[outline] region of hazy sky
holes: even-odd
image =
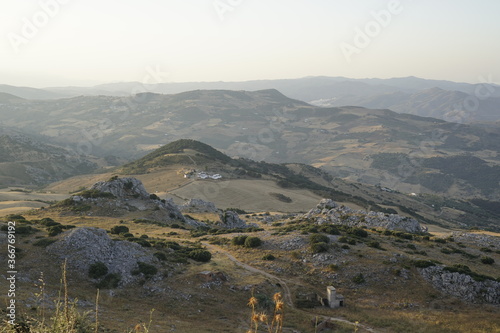
[[[259,79],[295,78],[307,76],[343,76],[355,78],[376,77],[383,78],[409,76],[478,83],[481,76],[500,83],[500,0],[469,1],[461,0],[211,0],[41,0],[0,0],[0,83],[40,87],[64,85],[85,85],[123,81],[174,82],[197,81],[238,81]],[[158,76],[149,72],[162,72]]]

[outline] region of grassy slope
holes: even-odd
[[[263,245],[255,250],[232,246],[221,246],[239,260],[284,279],[292,290],[293,296],[305,292],[324,293],[325,286],[333,283],[346,298],[346,307],[338,310],[318,309],[303,311],[288,309],[284,325],[305,332],[312,331],[309,322],[316,315],[342,317],[377,328],[378,332],[491,332],[500,329],[499,307],[468,304],[441,294],[420,278],[416,270],[409,265],[409,258],[436,259],[447,265],[458,263],[465,264],[478,273],[495,276],[499,274],[500,253],[489,253],[498,262],[492,266],[481,264],[478,259],[468,259],[458,254],[442,254],[441,249],[451,246],[456,247],[454,243],[441,244],[430,241],[417,241],[403,240],[369,231],[369,239],[357,239],[357,245],[351,245],[349,250],[340,249],[341,243],[334,241],[329,253],[333,257],[325,262],[313,260],[307,246],[307,236],[297,231],[284,233],[277,227],[263,225],[265,230],[254,234],[264,240]],[[147,281],[144,288],[139,286],[115,290],[113,296],[106,290],[101,291],[100,310],[100,320],[103,325],[118,332],[123,332],[141,321],[148,321],[150,310],[154,308],[152,332],[163,332],[175,325],[177,332],[244,332],[248,321],[249,309],[245,306],[253,288],[255,293],[269,295],[280,290],[272,280],[239,268],[218,251],[212,251],[213,261],[204,264],[193,262],[188,265],[165,266],[161,271],[168,275],[155,286],[165,290],[161,292],[148,292],[150,285]],[[46,284],[46,293],[53,298],[58,294],[60,273],[57,268],[60,261],[51,257],[32,244],[36,239],[45,236],[45,230],[30,236],[19,236],[18,245],[22,250],[18,260],[19,270],[26,278],[19,282],[20,300],[29,300],[37,289],[33,284],[43,270]],[[80,226],[98,226],[109,230],[113,226],[118,224],[118,218],[109,218],[82,216],[60,216],[57,211],[41,211],[33,215],[24,215],[29,219],[51,217],[58,222]],[[150,237],[165,238],[179,242],[192,241],[187,231],[152,225],[136,224],[125,218],[125,224],[135,236],[146,234]],[[82,275],[69,273],[70,296],[85,301],[83,310],[92,310],[96,289]],[[196,274],[205,270],[223,271],[230,279],[220,287],[204,288]],[[304,237],[305,245],[293,251],[281,248],[282,242]],[[361,284],[352,283],[352,277],[362,272],[367,282]],[[466,244],[463,250],[472,254],[481,254],[477,246]],[[384,251],[366,246],[368,240],[380,242]],[[271,262],[260,259],[265,254],[273,254],[277,259]],[[410,279],[405,279],[396,273],[402,269],[407,269]],[[427,255],[414,254],[408,244],[414,245],[418,251],[425,251]],[[165,236],[170,231],[178,232],[176,236]],[[397,262],[391,263],[389,258],[399,258]],[[334,270],[329,266],[330,262],[336,263]],[[232,234],[212,237],[232,237]],[[341,332],[353,331],[343,328]],[[404,257],[395,257],[396,252]]]

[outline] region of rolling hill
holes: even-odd
[[[94,155],[111,161],[117,157],[130,160],[136,159],[167,143],[183,138],[189,138],[202,141],[231,156],[275,163],[302,163],[319,167],[335,176],[353,181],[381,186],[407,193],[421,193],[445,195],[460,198],[480,197],[489,200],[498,200],[500,193],[495,186],[496,168],[499,164],[500,130],[498,123],[476,124],[457,124],[433,118],[398,113],[384,109],[369,109],[358,107],[317,107],[287,97],[275,90],[249,91],[199,90],[172,95],[145,93],[130,97],[88,96],[46,101],[23,101],[22,108],[17,104],[3,104],[0,109],[4,125],[41,135],[49,142],[73,150],[75,154]],[[459,174],[442,166],[437,158],[451,161],[458,158],[467,159],[467,155],[482,165],[480,170],[470,164],[470,170]],[[402,154],[400,159],[389,159],[393,164],[389,171],[379,159],[390,156],[385,154]],[[484,179],[477,180],[478,171]]]
[[[71,152],[60,147],[55,146],[42,143],[19,133],[11,134],[7,134],[0,132],[0,187],[17,185],[18,186],[27,186],[25,185],[38,186],[43,185],[79,174],[92,172],[97,168],[97,164],[85,157],[71,154]]]
[[[148,191],[166,199],[171,198],[179,205],[192,198],[213,202],[220,208],[235,208],[251,212],[274,211],[285,213],[295,213],[306,210],[313,203],[322,198],[329,198],[353,208],[389,213],[397,213],[414,218],[431,228],[466,228],[477,227],[490,230],[500,230],[497,222],[500,214],[493,201],[481,199],[460,199],[428,194],[411,195],[383,187],[357,183],[333,177],[325,171],[305,164],[293,163],[276,164],[242,158],[232,158],[204,143],[189,139],[181,139],[168,144],[135,161],[126,164],[106,173],[73,177],[47,186],[44,190],[60,194],[71,193],[89,187],[95,182],[105,180],[115,176],[132,176],[141,180]],[[212,180],[209,175],[220,175]]]

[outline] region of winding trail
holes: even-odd
[[[274,275],[267,272],[244,263],[235,258],[232,254],[228,251],[218,246],[211,244],[207,242],[200,242],[204,245],[210,250],[219,252],[225,255],[226,257],[237,265],[251,272],[255,273],[260,274],[270,279],[275,280],[280,284],[283,290],[284,297],[285,301],[292,309],[320,318],[327,320],[335,321],[356,326],[365,330],[372,333],[378,332],[369,327],[359,323],[352,322],[348,320],[342,318],[319,315],[300,309],[296,308],[293,302],[291,292],[286,282],[282,279]]]

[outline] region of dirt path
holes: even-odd
[[[225,255],[226,257],[237,265],[251,272],[255,273],[260,274],[270,279],[277,281],[281,286],[283,290],[284,298],[287,304],[292,308],[299,311],[327,320],[335,321],[356,326],[363,329],[368,332],[375,333],[377,332],[375,330],[362,324],[352,322],[342,318],[326,316],[322,315],[317,315],[301,309],[297,309],[294,305],[292,298],[291,292],[286,282],[280,278],[267,272],[251,266],[242,262],[237,259],[226,250],[220,247],[206,242],[202,242],[207,248],[213,251],[219,252]]]

